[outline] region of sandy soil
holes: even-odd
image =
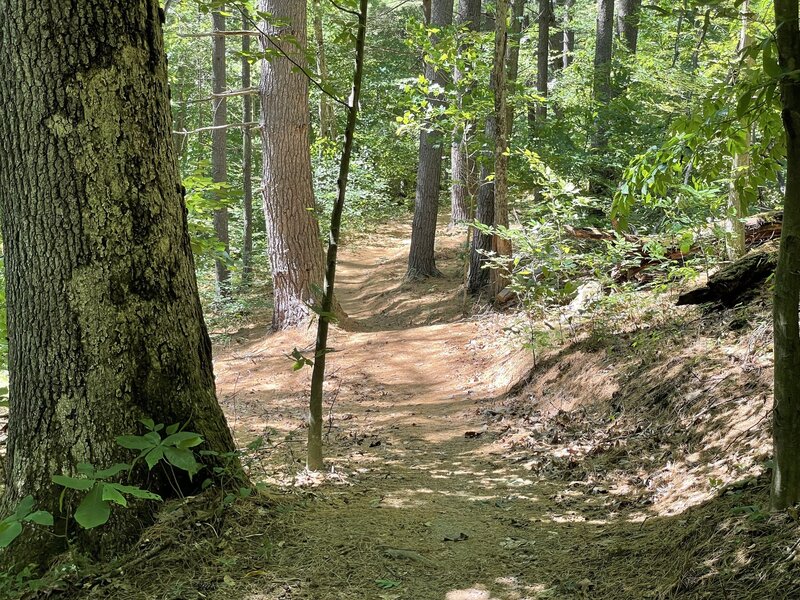
[[[591,520],[592,501],[583,506],[590,518],[568,514],[563,507],[564,485],[533,479],[530,470],[508,459],[497,432],[486,429],[487,410],[530,368],[530,356],[515,349],[502,332],[510,317],[499,315],[465,316],[460,249],[465,234],[441,232],[437,250],[444,277],[419,283],[403,283],[409,231],[405,225],[392,225],[344,253],[341,263],[339,296],[352,321],[350,331],[337,330],[333,337],[326,402],[326,446],[331,473],[322,481],[303,472],[304,422],[311,370],[291,371],[290,351],[311,348],[312,330],[268,335],[262,326],[237,332],[217,354],[216,367],[220,395],[231,424],[242,444],[264,434],[271,441],[263,460],[265,480],[297,498],[276,515],[265,535],[265,559],[273,582],[250,598],[365,598],[479,600],[545,597],[553,585],[569,591],[566,597],[581,597],[597,584],[580,562],[588,539],[600,535],[606,520]],[[563,569],[564,558],[574,563],[575,572]],[[547,560],[555,551],[560,560]]]

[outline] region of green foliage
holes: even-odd
[[[91,464],[81,463],[76,466],[77,476],[57,475],[51,477],[54,483],[64,488],[61,495],[60,506],[63,512],[64,498],[67,490],[84,493],[73,515],[76,522],[85,529],[91,529],[105,524],[110,519],[112,503],[124,507],[128,507],[128,501],[126,497],[148,500],[162,501],[160,496],[138,487],[108,481],[123,472],[130,471],[131,465],[120,463],[106,469],[96,470]]]
[[[200,470],[201,466],[196,460],[193,448],[203,443],[203,438],[197,433],[182,431],[180,424],[174,424],[166,427],[162,424],[157,425],[150,419],[144,419],[140,421],[148,431],[143,436],[128,435],[118,437],[116,442],[124,448],[140,451],[131,468],[143,459],[151,471],[159,462],[164,461],[169,465],[187,472],[191,479]],[[166,437],[162,436],[161,431],[166,432]]]
[[[35,502],[34,497],[29,495],[22,499],[13,513],[0,522],[0,549],[8,547],[17,537],[22,534],[24,526],[27,524],[49,527],[53,527],[53,518],[52,514],[46,511],[38,510],[34,510]]]

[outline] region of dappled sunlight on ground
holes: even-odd
[[[406,249],[394,236],[408,235],[404,225],[387,228],[343,255],[339,296],[353,328],[333,331],[324,412],[324,431],[328,470],[320,474],[304,470],[305,424],[310,370],[292,371],[291,350],[310,351],[314,331],[298,330],[263,336],[230,336],[216,354],[219,394],[238,440],[244,444],[264,434],[266,442],[249,465],[251,475],[279,493],[273,518],[264,525],[269,547],[258,569],[271,593],[251,596],[252,600],[312,599],[317,600],[493,600],[654,598],[668,590],[723,573],[716,557],[694,566],[685,541],[719,532],[729,546],[737,542],[726,532],[739,531],[720,518],[745,496],[764,492],[759,453],[767,448],[758,428],[765,418],[763,352],[756,342],[745,354],[699,340],[672,357],[658,332],[648,330],[635,339],[609,338],[593,347],[590,339],[540,356],[534,378],[508,398],[505,393],[529,372],[531,357],[504,337],[510,318],[496,314],[476,318],[464,313],[459,250],[464,234],[441,235],[437,244],[442,279],[404,283]],[[732,560],[751,569],[756,554],[743,546]],[[704,363],[692,358],[701,353],[725,361]],[[716,406],[696,404],[714,393]],[[730,482],[744,479],[743,488],[727,488]],[[747,381],[754,381],[746,394],[737,393]]]

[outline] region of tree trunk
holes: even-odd
[[[565,8],[563,20],[563,45],[562,64],[564,69],[571,65],[573,59],[575,43],[575,32],[572,28],[572,11],[574,6],[575,0],[565,0],[564,4]]]
[[[622,42],[626,50],[631,54],[635,54],[637,50],[641,5],[642,0],[616,0],[615,5],[616,16],[615,23],[615,27],[617,36]]]
[[[332,211],[329,235],[329,243],[326,254],[326,272],[321,314],[318,321],[309,409],[310,416],[309,423],[307,457],[307,469],[318,471],[324,468],[322,441],[324,383],[330,315],[334,305],[334,294],[342,215],[345,201],[363,78],[367,20],[369,0],[360,0],[354,76],[346,127],[344,144],[337,183],[338,191],[337,198]]]
[[[77,463],[88,462],[101,469],[133,458],[114,441],[117,436],[137,432],[138,419],[146,417],[165,424],[182,423],[206,439],[205,448],[225,453],[233,449],[232,439],[216,399],[209,338],[203,321],[171,128],[166,63],[158,3],[154,0],[132,0],[123,4],[106,0],[37,3],[8,0],[0,26],[0,139],[4,148],[0,182],[7,291],[10,391],[5,507],[13,507],[23,496],[33,495],[39,508],[58,515],[60,489],[50,481],[53,474],[74,474]],[[74,541],[76,549],[104,556],[129,546],[149,520],[149,506],[116,511],[107,527],[82,532]],[[13,561],[43,563],[64,544],[63,538],[29,532],[13,546]],[[169,498],[177,495],[164,479],[135,470],[131,481]],[[196,493],[204,477],[178,480],[184,494]],[[64,521],[56,523],[58,533],[63,533]]]
[[[508,43],[508,0],[497,0],[496,11],[495,48],[493,71],[494,110],[496,122],[494,196],[494,226],[507,228],[509,224],[507,196],[508,135],[507,88],[507,66],[506,62]],[[507,286],[508,280],[505,269],[492,269],[491,274],[492,295],[496,296]],[[511,241],[495,235],[493,239],[493,251],[499,257],[511,257]]]
[[[476,220],[485,225],[492,225],[494,221],[494,181],[489,181],[492,171],[493,152],[496,136],[496,122],[493,115],[486,119],[484,135],[486,149],[480,162],[479,186],[476,197]],[[467,289],[470,294],[477,295],[489,282],[489,271],[484,266],[486,261],[485,254],[493,249],[492,240],[493,236],[474,229],[472,235],[470,251],[470,261],[467,279]]]
[[[314,0],[313,8],[314,14],[314,33],[316,48],[316,59],[318,76],[323,83],[327,83],[330,78],[328,68],[324,41],[322,11],[320,0]],[[320,96],[318,112],[319,124],[319,136],[330,139],[336,139],[336,123],[334,109],[331,99],[325,94],[321,92]]]
[[[745,121],[744,148],[733,155],[731,178],[729,185],[726,231],[728,235],[726,241],[726,247],[729,260],[734,261],[744,255],[746,251],[745,229],[743,219],[746,215],[746,202],[743,196],[743,185],[751,163],[750,148],[752,141],[752,133],[750,124]],[[740,8],[741,27],[738,54],[741,55],[742,51],[750,45],[749,25],[750,21],[749,0],[744,0]],[[749,64],[752,59],[746,59]]]
[[[506,53],[507,95],[512,88],[515,88],[517,82],[519,71],[520,47],[522,38],[523,16],[526,0],[514,0],[511,4],[511,19],[507,37],[507,49]],[[513,106],[507,102],[506,120],[507,128],[507,136],[510,137],[514,127],[515,112]]]
[[[550,25],[552,20],[551,5],[551,0],[539,0],[538,5],[539,12],[538,19],[537,67],[536,89],[539,96],[547,99],[549,77],[548,73],[550,61],[549,57],[550,41]],[[547,106],[546,102],[538,102],[536,106],[536,121],[542,123],[546,119],[547,111]]]
[[[444,142],[441,132],[434,129],[423,129],[420,136],[415,207],[412,229],[411,242],[406,279],[413,280],[435,277],[441,275],[435,264],[434,250],[442,169],[443,148]],[[446,27],[452,23],[453,13],[453,0],[431,0],[430,27]],[[444,87],[446,83],[445,72],[437,71],[432,65],[426,64],[426,79]],[[441,106],[444,101],[441,97],[430,97],[431,104]],[[431,35],[432,43],[437,43],[439,36]]]
[[[593,84],[593,100],[597,116],[594,121],[591,139],[591,147],[595,154],[595,162],[594,173],[590,182],[590,191],[594,194],[606,194],[610,192],[612,175],[609,168],[604,164],[609,137],[607,108],[613,95],[611,75],[612,62],[614,0],[597,0],[598,11],[596,25],[596,43],[594,61]]]
[[[471,219],[471,209],[470,180],[474,169],[474,165],[469,153],[469,144],[474,126],[474,122],[467,122],[454,129],[451,147],[451,177],[452,181],[451,194],[451,227]],[[460,27],[465,27],[470,31],[476,31],[480,25],[480,18],[481,0],[460,0],[456,20],[456,24]],[[457,102],[461,107],[463,91],[459,89],[459,84],[463,75],[456,66],[453,76],[453,83],[458,91]],[[465,45],[461,44],[458,50],[462,51]]]
[[[243,141],[242,175],[243,179],[243,224],[242,257],[242,282],[245,286],[252,282],[253,224],[252,157],[252,130],[248,125],[242,129]],[[251,65],[248,55],[251,51],[250,44],[250,36],[244,35],[242,39],[242,58],[241,62],[242,82],[242,90],[248,90],[251,86]],[[249,93],[242,96],[243,107],[242,111],[244,123],[249,123],[253,121],[253,100]],[[250,20],[246,14],[242,20],[242,31],[248,30],[250,26]]]
[[[773,474],[771,504],[774,509],[780,510],[800,503],[800,325],[797,320],[800,307],[800,80],[785,75],[781,80],[783,110],[782,115],[787,137],[787,171],[783,225],[778,265],[775,280],[774,323],[774,345],[775,349],[773,431],[775,458]],[[784,72],[796,71],[800,66],[800,31],[798,27],[798,0],[775,0],[776,30],[780,65]]]
[[[214,96],[212,100],[213,114],[212,147],[212,180],[216,183],[227,183],[227,121],[227,102],[225,97]],[[212,84],[213,94],[224,94],[227,89],[226,74],[226,35],[213,35],[212,40]],[[216,237],[223,244],[226,255],[230,253],[227,207],[215,209],[213,218]],[[230,272],[225,261],[218,258],[215,261],[215,278],[218,297],[226,297],[230,296]],[[212,19],[214,33],[224,32],[226,28],[225,16],[218,12],[213,12]]]
[[[476,219],[479,223],[489,226],[494,225],[495,203],[495,182],[492,176],[494,169],[494,151],[496,143],[497,126],[495,113],[491,112],[487,117],[484,128],[484,142],[480,157],[480,161],[478,189],[476,195]],[[484,267],[486,263],[486,254],[493,250],[493,236],[473,228],[470,246],[469,265],[467,277],[467,291],[472,295],[477,295],[489,284],[490,276],[489,270]],[[482,27],[484,31],[494,30],[495,22],[488,13]],[[490,79],[490,88],[494,90],[495,80],[494,73]]]
[[[315,210],[309,143],[310,118],[309,114],[308,81],[284,55],[262,62],[260,95],[261,99],[263,156],[263,192],[269,256],[274,290],[273,328],[277,330],[303,324],[310,315],[309,304],[319,304],[313,289],[322,289],[324,277],[324,257]],[[295,63],[305,67],[306,27],[306,0],[261,0],[260,8],[287,23],[280,27],[262,22],[262,28]],[[264,36],[260,36],[262,48],[275,50],[275,46]]]

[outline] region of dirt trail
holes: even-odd
[[[510,348],[502,333],[504,316],[464,317],[459,249],[465,234],[440,234],[437,252],[444,278],[417,283],[403,283],[409,233],[408,227],[394,224],[345,253],[341,262],[339,296],[354,323],[354,330],[333,335],[327,401],[326,449],[332,473],[320,487],[303,475],[304,419],[310,369],[293,372],[287,355],[295,348],[310,348],[312,331],[265,336],[263,329],[244,330],[232,336],[227,347],[219,349],[216,364],[220,397],[241,443],[266,433],[272,445],[264,456],[271,485],[281,486],[286,498],[270,518],[263,543],[264,581],[247,599],[299,598],[495,600],[592,597],[603,584],[595,569],[602,568],[609,552],[623,552],[626,535],[636,537],[639,526],[620,518],[614,530],[623,538],[607,537],[607,513],[590,500],[567,511],[564,504],[570,486],[541,479],[510,458],[496,441],[499,432],[485,429],[485,412],[528,367],[528,357]]]

